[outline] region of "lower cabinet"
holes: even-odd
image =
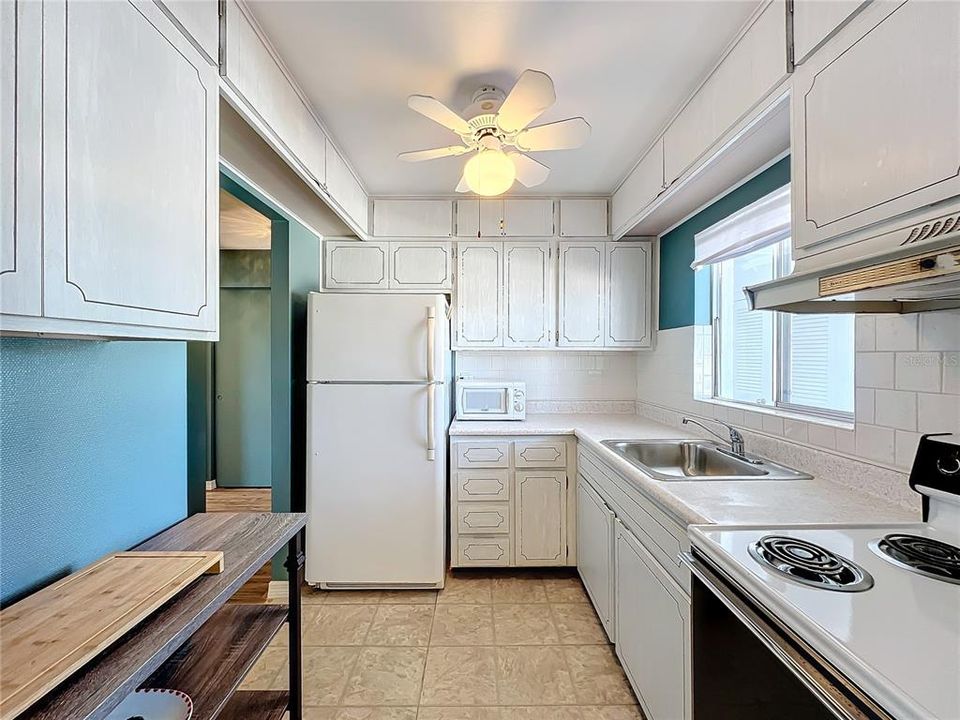
[[[515,563],[519,566],[565,565],[567,556],[566,525],[567,476],[565,471],[519,470],[515,472],[515,512],[516,540]]]
[[[577,494],[577,517],[578,570],[586,590],[597,612],[609,639],[615,642],[614,566],[615,515],[581,475],[578,479]]]

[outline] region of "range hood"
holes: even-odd
[[[960,308],[960,197],[943,202],[860,231],[856,235],[837,239],[825,244],[828,248],[797,260],[794,271],[790,276],[744,288],[751,309],[763,309],[797,313],[907,313]]]

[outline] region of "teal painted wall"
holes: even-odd
[[[185,342],[111,342],[3,337],[0,341],[0,594],[0,602],[5,604],[82,567],[109,552],[129,548],[184,518],[187,510],[186,455],[186,359]]]
[[[660,281],[659,326],[662,330],[710,322],[708,317],[702,317],[704,309],[700,308],[701,317],[697,317],[694,299],[696,282],[703,282],[706,274],[701,272],[698,279],[690,266],[694,258],[694,235],[709,227],[790,181],[789,157],[787,156],[739,187],[733,190],[676,228],[660,238]]]

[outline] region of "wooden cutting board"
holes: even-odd
[[[203,574],[218,573],[223,570],[223,553],[218,551],[172,551],[168,552],[128,552],[113,554],[14,604],[0,613],[0,720],[12,720]]]

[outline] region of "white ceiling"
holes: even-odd
[[[539,194],[608,193],[620,181],[666,121],[714,63],[757,5],[757,0],[699,0],[590,2],[295,2],[271,0],[251,3],[257,18],[372,195],[415,195],[450,194],[457,184],[465,158],[446,158],[413,165],[395,159],[398,152],[456,144],[457,136],[406,108],[408,94],[431,94],[460,112],[480,84],[492,83],[507,92],[524,68],[546,71],[555,81],[558,100],[535,124],[582,115],[594,128],[589,142],[579,150],[536,153],[535,157],[553,169],[548,181],[535,189]]]

